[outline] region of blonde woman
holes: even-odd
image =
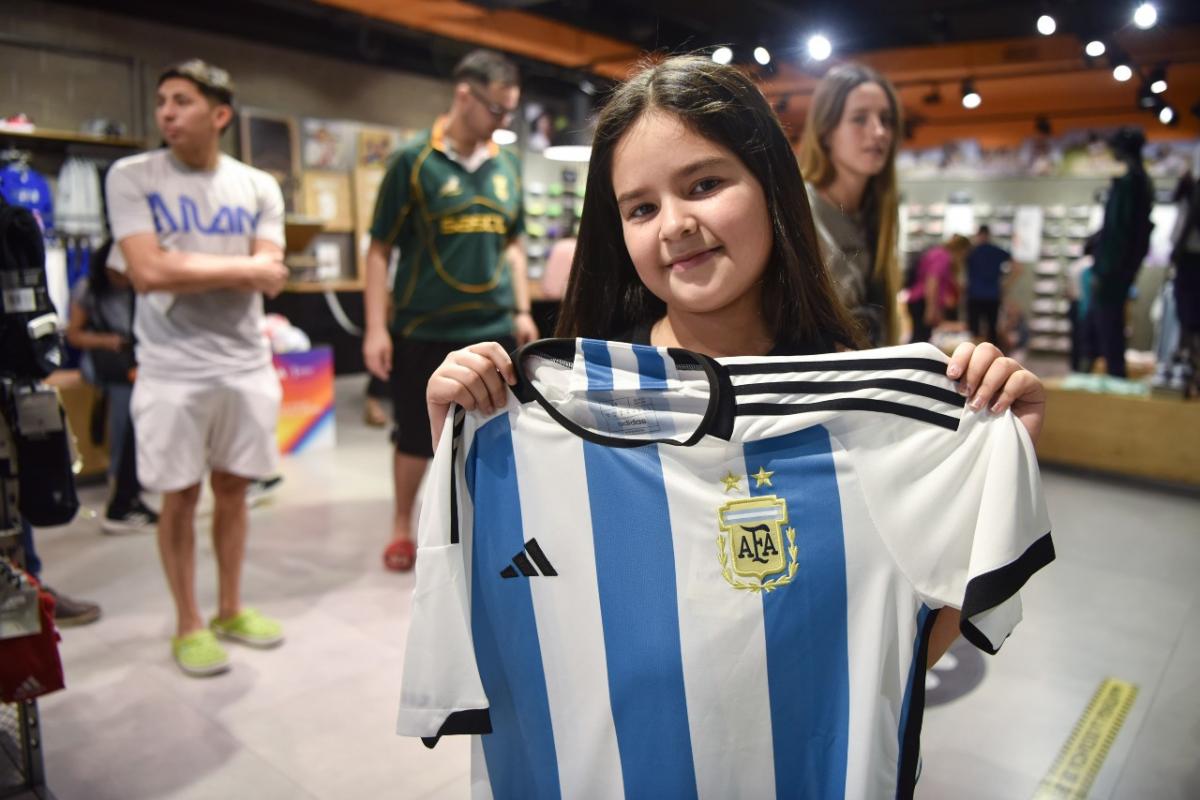
[[[897,343],[896,296],[900,281],[896,250],[897,200],[895,157],[901,112],[894,88],[881,74],[863,65],[850,63],[835,67],[818,83],[808,115],[800,151],[800,165],[807,187],[824,259],[842,301],[863,327],[863,331],[874,346]]]

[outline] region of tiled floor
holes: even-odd
[[[289,641],[277,651],[235,650],[233,672],[215,679],[193,680],[180,675],[167,654],[171,613],[152,534],[102,537],[96,519],[83,516],[68,527],[37,532],[47,579],[60,590],[102,603],[105,617],[93,626],[65,631],[62,646],[70,689],[42,700],[48,782],[59,800],[137,800],[141,798],[459,798],[467,796],[468,742],[451,736],[429,752],[419,742],[392,735],[413,577],[385,574],[378,561],[390,514],[390,455],[384,434],[361,424],[361,379],[339,381],[338,448],[285,460],[285,482],[270,503],[252,512],[252,535],[245,584],[248,602],[286,622]],[[1024,592],[1025,619],[998,657],[987,659],[984,683],[966,697],[927,711],[919,798],[1029,798],[1103,678],[1110,676],[1137,684],[1141,691],[1093,789],[1092,798],[1200,798],[1200,498],[1049,471],[1045,477],[1059,559]],[[215,592],[211,545],[205,541],[199,563],[201,598],[210,609]],[[95,486],[84,491],[85,502],[98,503],[102,492]]]

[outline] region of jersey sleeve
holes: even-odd
[[[902,442],[871,452],[860,453],[855,463],[877,530],[921,599],[932,607],[950,606],[961,609],[961,631],[968,641],[994,655],[1022,617],[1019,590],[1033,574],[1055,558],[1034,446],[1020,422],[1009,412],[999,415],[965,409],[957,432],[926,425],[907,434]]]
[[[469,572],[459,526],[469,525],[472,510],[463,467],[470,440],[463,411],[456,408],[452,423],[446,424],[432,463],[422,499],[418,536],[417,578],[405,655],[397,732],[401,735],[422,737],[426,745],[432,748],[442,735],[491,733],[488,703],[477,668],[473,644],[468,590]]]
[[[390,162],[377,194],[370,232],[371,238],[384,244],[390,248],[395,244],[411,208],[411,164],[406,151],[402,151]]]
[[[285,217],[285,202],[278,182],[267,173],[258,174],[259,215],[255,229],[255,239],[269,242],[278,246],[282,249],[285,245],[284,221]]]
[[[118,242],[136,234],[156,232],[154,217],[145,192],[137,184],[129,169],[118,163],[111,168],[106,179],[106,200],[110,224],[114,242]]]

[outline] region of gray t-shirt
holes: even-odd
[[[114,269],[125,270],[125,262],[118,243],[132,235],[154,232],[164,250],[219,255],[251,256],[256,239],[284,246],[284,202],[279,186],[271,176],[222,154],[214,171],[193,170],[177,161],[166,148],[121,159],[112,166],[106,180],[106,198],[115,245],[109,263]],[[138,295],[135,319],[136,352],[140,373],[152,377],[181,380],[206,380],[225,374],[255,370],[270,363],[270,349],[261,329],[263,306],[261,293],[223,289],[191,293],[152,292]]]
[[[874,242],[868,242],[867,225],[859,213],[843,211],[823,198],[812,185],[805,183],[820,243],[822,257],[833,281],[840,300],[855,317],[865,323],[867,331],[874,344],[884,328],[884,310],[872,293],[871,280],[874,262]]]
[[[71,292],[71,301],[79,305],[87,315],[90,328],[120,334],[125,340],[132,340],[133,336],[132,328],[134,295],[131,289],[110,286],[108,291],[98,294],[92,291],[89,278],[85,276],[77,281]]]

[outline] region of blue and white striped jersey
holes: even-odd
[[[945,376],[946,358],[928,344],[810,357],[709,358],[680,350],[589,340],[545,340],[515,355],[521,379],[504,408],[491,415],[457,412],[440,440],[422,505],[416,588],[404,670],[398,732],[435,742],[440,735],[476,733],[473,795],[503,798],[870,798],[911,795],[916,776],[928,636],[940,607],[961,608],[964,636],[994,654],[1021,616],[1019,588],[1054,556],[1036,461],[1027,433],[1013,416],[971,412]]]

